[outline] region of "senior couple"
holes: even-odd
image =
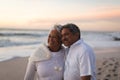
[[[50,31],[48,37],[48,43],[46,44],[41,44],[38,49],[37,49],[35,53],[31,54],[30,58],[29,59],[28,65],[26,69],[26,73],[24,79],[25,80],[35,80],[35,75],[37,78],[37,80],[96,80],[95,71],[96,70],[95,63],[95,56],[93,52],[93,51],[90,46],[89,46],[81,39],[81,35],[80,30],[77,25],[70,23],[60,26],[61,25],[55,25]]]

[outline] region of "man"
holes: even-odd
[[[93,51],[90,46],[89,46],[81,39],[80,30],[75,24],[65,24],[67,25],[63,25],[61,30],[62,40],[63,44],[69,48],[69,50],[68,54],[66,58],[65,64],[64,79],[65,80],[96,80],[95,75],[95,69],[96,71],[95,62],[95,56],[93,52]]]

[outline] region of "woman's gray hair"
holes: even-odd
[[[61,34],[60,31],[62,26],[59,24],[54,24],[56,25],[52,26],[48,32],[48,35],[49,37],[49,33],[50,34],[52,30],[57,30],[57,31],[59,35],[58,34],[59,38],[61,38]],[[48,42],[44,42],[47,44],[48,44]],[[47,36],[47,40],[48,38]]]
[[[61,39],[61,35],[60,31],[62,27],[60,24],[56,24],[52,27],[51,28],[49,31],[48,36],[52,30],[57,30],[58,34],[59,32],[59,36]]]
[[[50,30],[50,31],[53,30],[57,30],[60,34],[60,31],[62,27],[60,24],[55,24]]]

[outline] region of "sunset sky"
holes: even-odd
[[[55,24],[63,24],[61,25],[68,23],[74,23],[79,26],[81,30],[85,30],[104,31],[120,31],[120,0],[0,0],[0,28],[8,28],[33,29],[48,29]]]

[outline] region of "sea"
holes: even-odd
[[[47,38],[49,31],[50,30],[41,30],[31,29],[33,30],[29,29],[0,29],[0,62],[3,61],[9,60],[14,58],[21,57],[25,57],[30,56],[31,53],[35,52],[37,48],[38,48],[41,43],[47,43]],[[92,47],[95,48],[105,48],[116,47],[120,47],[120,32],[106,32],[90,31],[81,31],[81,38]]]

